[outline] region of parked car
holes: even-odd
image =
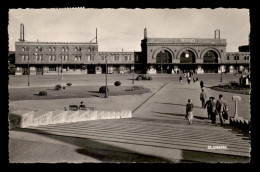
[[[135,79],[138,80],[152,80],[152,77],[145,74],[142,74],[138,75],[139,76]]]

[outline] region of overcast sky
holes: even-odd
[[[9,24],[8,28],[9,38],[9,50],[14,51],[14,43],[20,38],[20,23],[23,23],[25,27],[25,41],[33,41],[54,42],[88,42],[95,37],[96,27],[98,31],[98,37],[99,51],[132,51],[141,51],[140,43],[143,38],[143,29],[147,28],[148,38],[214,38],[214,33],[215,29],[220,29],[221,33],[221,38],[227,39],[227,52],[238,52],[238,46],[248,44],[248,37],[250,32],[249,11],[248,9],[169,9],[91,9],[76,8],[72,9],[10,9],[9,14]]]

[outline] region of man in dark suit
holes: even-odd
[[[224,124],[224,120],[222,114],[223,116],[223,114],[227,109],[227,105],[225,101],[223,99],[223,95],[221,94],[220,93],[219,98],[217,101],[216,106],[216,110],[219,116],[221,125],[223,126]]]

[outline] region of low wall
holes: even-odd
[[[32,126],[48,125],[52,124],[65,123],[70,123],[84,121],[93,120],[110,119],[131,118],[132,116],[132,111],[128,110],[114,111],[100,111],[90,110],[68,111],[63,111],[59,110],[51,111],[33,111],[20,110],[16,111],[13,111],[9,113],[9,127],[10,129],[18,127],[19,128],[24,128]]]

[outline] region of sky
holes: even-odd
[[[72,8],[64,8],[62,9],[9,9],[9,23],[8,27],[9,41],[9,51],[15,51],[14,43],[17,42],[20,36],[20,24],[23,23],[25,30],[25,40],[34,42],[38,40],[42,42],[88,42],[95,38],[97,27],[99,51],[133,51],[141,51],[141,41],[144,37],[144,28],[147,28],[147,38],[214,38],[214,31],[220,28],[220,37],[227,40],[226,52],[238,52],[238,46],[249,44],[250,24],[249,9],[226,9],[222,8],[212,9],[189,9],[185,8],[181,9],[98,9]]]

